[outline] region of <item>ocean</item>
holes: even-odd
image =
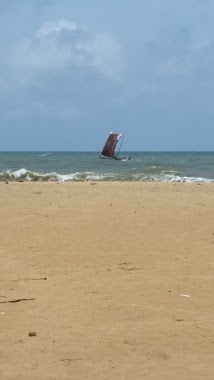
[[[45,181],[49,182],[60,181],[64,182],[71,181],[108,181],[165,182],[214,182],[214,152],[121,152],[120,156],[130,156],[133,158],[128,161],[120,161],[108,159],[98,159],[98,152],[0,152],[0,181]]]

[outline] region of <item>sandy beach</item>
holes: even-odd
[[[24,183],[0,183],[0,380],[83,380],[135,380],[150,379],[155,380],[214,379],[214,315],[213,311],[214,285],[214,184],[92,182],[80,183]]]

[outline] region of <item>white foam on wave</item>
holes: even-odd
[[[88,181],[125,181],[148,182],[191,182],[195,183],[199,182],[204,183],[210,183],[214,182],[214,179],[207,178],[197,177],[180,176],[172,172],[169,173],[163,172],[157,174],[139,173],[134,174],[126,173],[106,173],[84,172],[78,172],[67,174],[61,174],[54,172],[48,173],[44,173],[34,172],[23,168],[15,171],[9,170],[3,173],[0,173],[0,180],[9,179],[17,181],[21,179],[30,182],[34,181],[57,182],[68,182],[77,181],[81,182]]]
[[[7,174],[15,179],[18,179],[27,174],[27,170],[24,168],[22,168],[18,170],[13,172],[10,170],[7,171]]]
[[[214,179],[198,177],[196,177],[180,176],[173,173],[174,174],[165,174],[163,171],[162,173],[151,175],[152,174],[138,173],[134,174],[132,177],[134,181],[147,182],[175,182],[180,183],[178,182],[189,183],[198,183],[196,182],[210,183],[214,182]]]
[[[32,181],[34,177],[35,178],[38,177],[38,179],[41,178],[45,178],[49,177],[53,179],[57,177],[57,173],[53,172],[54,173],[41,173],[30,171],[24,168],[22,168],[16,171],[14,171],[10,170],[6,171],[7,175],[12,179],[18,180],[22,178],[23,178],[27,181]],[[3,174],[4,173],[0,173],[1,174]]]
[[[91,172],[78,172],[67,174],[60,174],[55,172],[45,173],[36,172],[28,170],[24,168],[15,171],[9,170],[5,172],[10,179],[15,180],[23,179],[26,181],[36,181],[34,180],[43,181],[56,181],[60,182],[79,181],[90,181],[88,180],[100,181],[105,179],[109,177],[109,176],[112,178],[116,175],[112,174],[99,174]],[[0,175],[4,176],[4,173],[0,173]]]
[[[163,179],[161,180],[164,182],[178,182],[195,183],[199,182],[210,183],[214,181],[214,180],[208,178],[194,177],[183,176],[183,177],[173,174],[169,174],[167,175],[165,174]]]
[[[39,157],[46,157],[51,155],[51,153],[44,153],[46,154],[41,154],[37,156]]]
[[[62,175],[64,174],[59,174],[55,173],[56,179],[60,182],[64,182],[77,180],[78,176],[78,173],[68,174]]]
[[[107,178],[114,178],[115,176],[115,174],[110,173],[104,174],[89,172],[77,172],[75,173],[62,175],[60,174],[56,174],[58,181],[62,182],[73,181],[96,181],[101,181]]]

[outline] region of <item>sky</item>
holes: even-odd
[[[122,149],[132,151],[214,151],[214,0],[208,0],[69,0],[0,0],[0,151],[100,151],[110,131],[126,133]]]

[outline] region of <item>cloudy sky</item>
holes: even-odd
[[[69,0],[0,0],[0,150],[92,150],[99,151],[109,131],[126,132],[123,149],[144,151],[153,150],[214,150],[214,0],[208,0]]]

